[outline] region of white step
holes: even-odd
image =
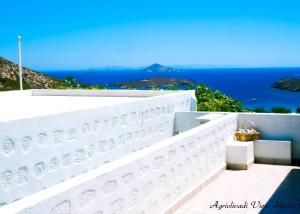
[[[253,164],[254,160],[254,156],[253,141],[244,142],[238,141],[231,141],[227,143],[226,156],[227,168],[232,169],[247,169]]]

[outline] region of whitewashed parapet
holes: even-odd
[[[214,115],[214,118],[220,117],[229,113],[225,113],[213,112],[214,113],[208,112],[201,112],[193,111],[189,111],[187,112],[176,112],[174,128],[176,132],[182,132],[190,129],[200,125],[200,121],[198,118],[204,117],[208,117]]]
[[[91,96],[98,97],[147,97],[158,96],[166,94],[178,93],[180,91],[164,90],[82,90],[84,89],[79,90],[69,89],[71,90],[59,89],[34,89],[32,90],[31,91],[33,96],[78,96],[82,97],[84,96],[93,97]]]
[[[258,129],[261,133],[261,139],[268,140],[283,140],[292,141],[292,159],[295,164],[300,164],[300,114],[283,114],[261,113],[240,113],[238,118],[239,126],[241,126],[244,122],[247,126],[247,121],[251,121],[257,130]]]
[[[0,205],[4,205],[69,178],[75,176],[92,169],[98,166],[124,156],[172,136],[175,111],[188,111],[191,107],[192,92],[179,92],[155,97],[143,98],[139,100],[128,103],[117,104],[113,106],[78,111],[14,121],[4,122],[0,123]]]
[[[219,170],[225,166],[226,146],[226,141],[232,138],[233,131],[236,129],[237,115],[227,115],[176,136],[172,137],[150,147],[127,156],[51,187],[42,191],[0,208],[0,213],[12,213],[17,212],[29,214],[39,213],[42,211],[43,214],[75,213],[110,214],[114,213],[143,214],[151,214],[162,213],[171,207],[186,195],[215,174]]]

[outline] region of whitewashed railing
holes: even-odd
[[[6,122],[0,122],[0,206],[14,201],[67,179],[73,177],[141,149],[172,136],[175,111],[187,111],[191,109],[192,92],[179,92],[153,97],[143,98],[139,100],[110,106],[46,116]]]
[[[101,214],[105,213],[152,214],[161,213],[166,211],[173,206],[187,194],[197,188],[214,175],[225,166],[226,144],[227,140],[232,139],[233,133],[236,129],[237,123],[237,114],[229,114],[197,127],[144,149],[126,156],[88,172],[70,179],[24,198],[1,208],[0,213],[12,213],[17,212],[29,214],[40,213],[41,211],[46,214],[73,213],[88,213]]]

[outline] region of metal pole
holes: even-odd
[[[19,68],[19,78],[20,90],[23,90],[22,74],[22,62],[21,47],[21,37],[20,35],[17,37],[18,41],[18,52]]]

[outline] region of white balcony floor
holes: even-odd
[[[255,164],[248,170],[243,170],[239,171],[227,170],[225,171],[213,181],[202,189],[201,191],[190,200],[186,202],[183,206],[176,211],[176,214],[192,214],[215,213],[275,213],[300,213],[300,167],[271,165]],[[219,210],[215,208],[209,208],[217,201],[221,204],[230,204],[232,200],[236,204],[243,204],[248,201],[248,208],[233,208],[235,209],[225,208]],[[254,208],[250,203],[256,200],[256,206],[259,200],[261,204],[269,206],[265,208]],[[283,208],[276,205],[277,202],[281,202],[281,205],[290,205],[293,207],[287,208],[288,207]]]

